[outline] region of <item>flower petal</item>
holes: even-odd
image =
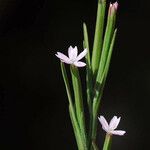
[[[102,116],[98,117],[98,118],[102,126],[103,130],[106,130],[104,131],[108,132],[108,128],[109,128],[108,124],[106,120],[103,116]]]
[[[120,121],[121,117],[117,118],[117,116],[114,116],[111,120],[109,126],[110,130],[112,130],[116,129]]]
[[[55,54],[61,61],[67,63],[67,64],[71,64],[71,62],[69,58],[67,56],[60,52],[57,52],[57,54]]]
[[[84,56],[85,58],[85,56],[87,53],[87,49],[83,49],[85,50],[79,54],[76,59],[76,61],[78,61],[82,59]]]
[[[78,62],[74,62],[74,65],[78,67],[82,67],[86,66],[86,63],[79,61]]]
[[[71,45],[68,49],[68,53],[69,59],[72,52],[73,47]]]
[[[68,55],[70,59],[75,61],[77,56],[78,52],[77,46],[74,47],[74,49],[71,45],[68,49]]]
[[[115,131],[111,131],[110,133],[116,135],[120,135],[121,136],[125,134],[126,132],[127,131],[119,130],[113,130]]]

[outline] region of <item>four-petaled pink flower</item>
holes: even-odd
[[[63,62],[69,64],[71,64],[78,67],[84,67],[86,64],[85,63],[80,61],[84,56],[85,58],[85,56],[87,53],[87,49],[83,49],[85,50],[83,51],[78,55],[78,50],[76,45],[74,48],[71,46],[68,48],[68,56],[70,57],[68,57],[62,53],[61,52],[57,52],[57,54],[54,54]]]
[[[126,132],[127,131],[119,130],[115,130],[117,127],[120,121],[121,117],[117,118],[117,116],[114,116],[111,120],[109,124],[108,123],[104,117],[102,116],[98,117],[98,118],[102,126],[103,130],[104,130],[108,133],[107,134],[113,135],[112,134],[116,135],[120,135],[121,136],[125,134]]]

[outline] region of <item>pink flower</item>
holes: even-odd
[[[57,52],[57,54],[54,54],[63,62],[69,64],[71,64],[78,67],[84,67],[86,64],[84,62],[80,61],[84,56],[85,58],[85,56],[87,53],[87,49],[83,49],[85,50],[83,51],[78,55],[78,50],[76,45],[74,48],[71,46],[68,48],[68,56],[70,57],[68,57],[62,53],[61,52]]]
[[[117,118],[117,116],[114,116],[111,120],[109,124],[108,123],[104,117],[102,116],[98,117],[98,118],[102,126],[103,130],[104,130],[109,134],[120,135],[121,136],[125,134],[126,132],[127,131],[119,130],[115,130],[117,127],[120,121],[121,117]]]

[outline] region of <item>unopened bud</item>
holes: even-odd
[[[109,13],[110,15],[114,14],[117,10],[118,6],[118,2],[116,2],[112,4],[110,3],[109,9]]]
[[[115,2],[113,5],[117,12],[118,6],[118,2]]]

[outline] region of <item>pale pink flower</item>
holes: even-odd
[[[83,67],[87,64],[85,63],[79,60],[81,60],[84,56],[85,58],[85,56],[87,53],[87,49],[84,49],[78,56],[78,50],[76,45],[74,48],[71,46],[68,48],[68,56],[67,56],[60,52],[57,52],[57,54],[54,54],[63,62],[69,64],[71,64],[78,67]]]
[[[98,118],[102,126],[103,130],[104,130],[109,134],[120,135],[121,136],[125,134],[126,132],[127,131],[119,130],[115,130],[117,127],[120,121],[121,117],[117,118],[117,116],[114,116],[111,120],[109,124],[108,123],[104,117],[102,116],[98,117]]]

